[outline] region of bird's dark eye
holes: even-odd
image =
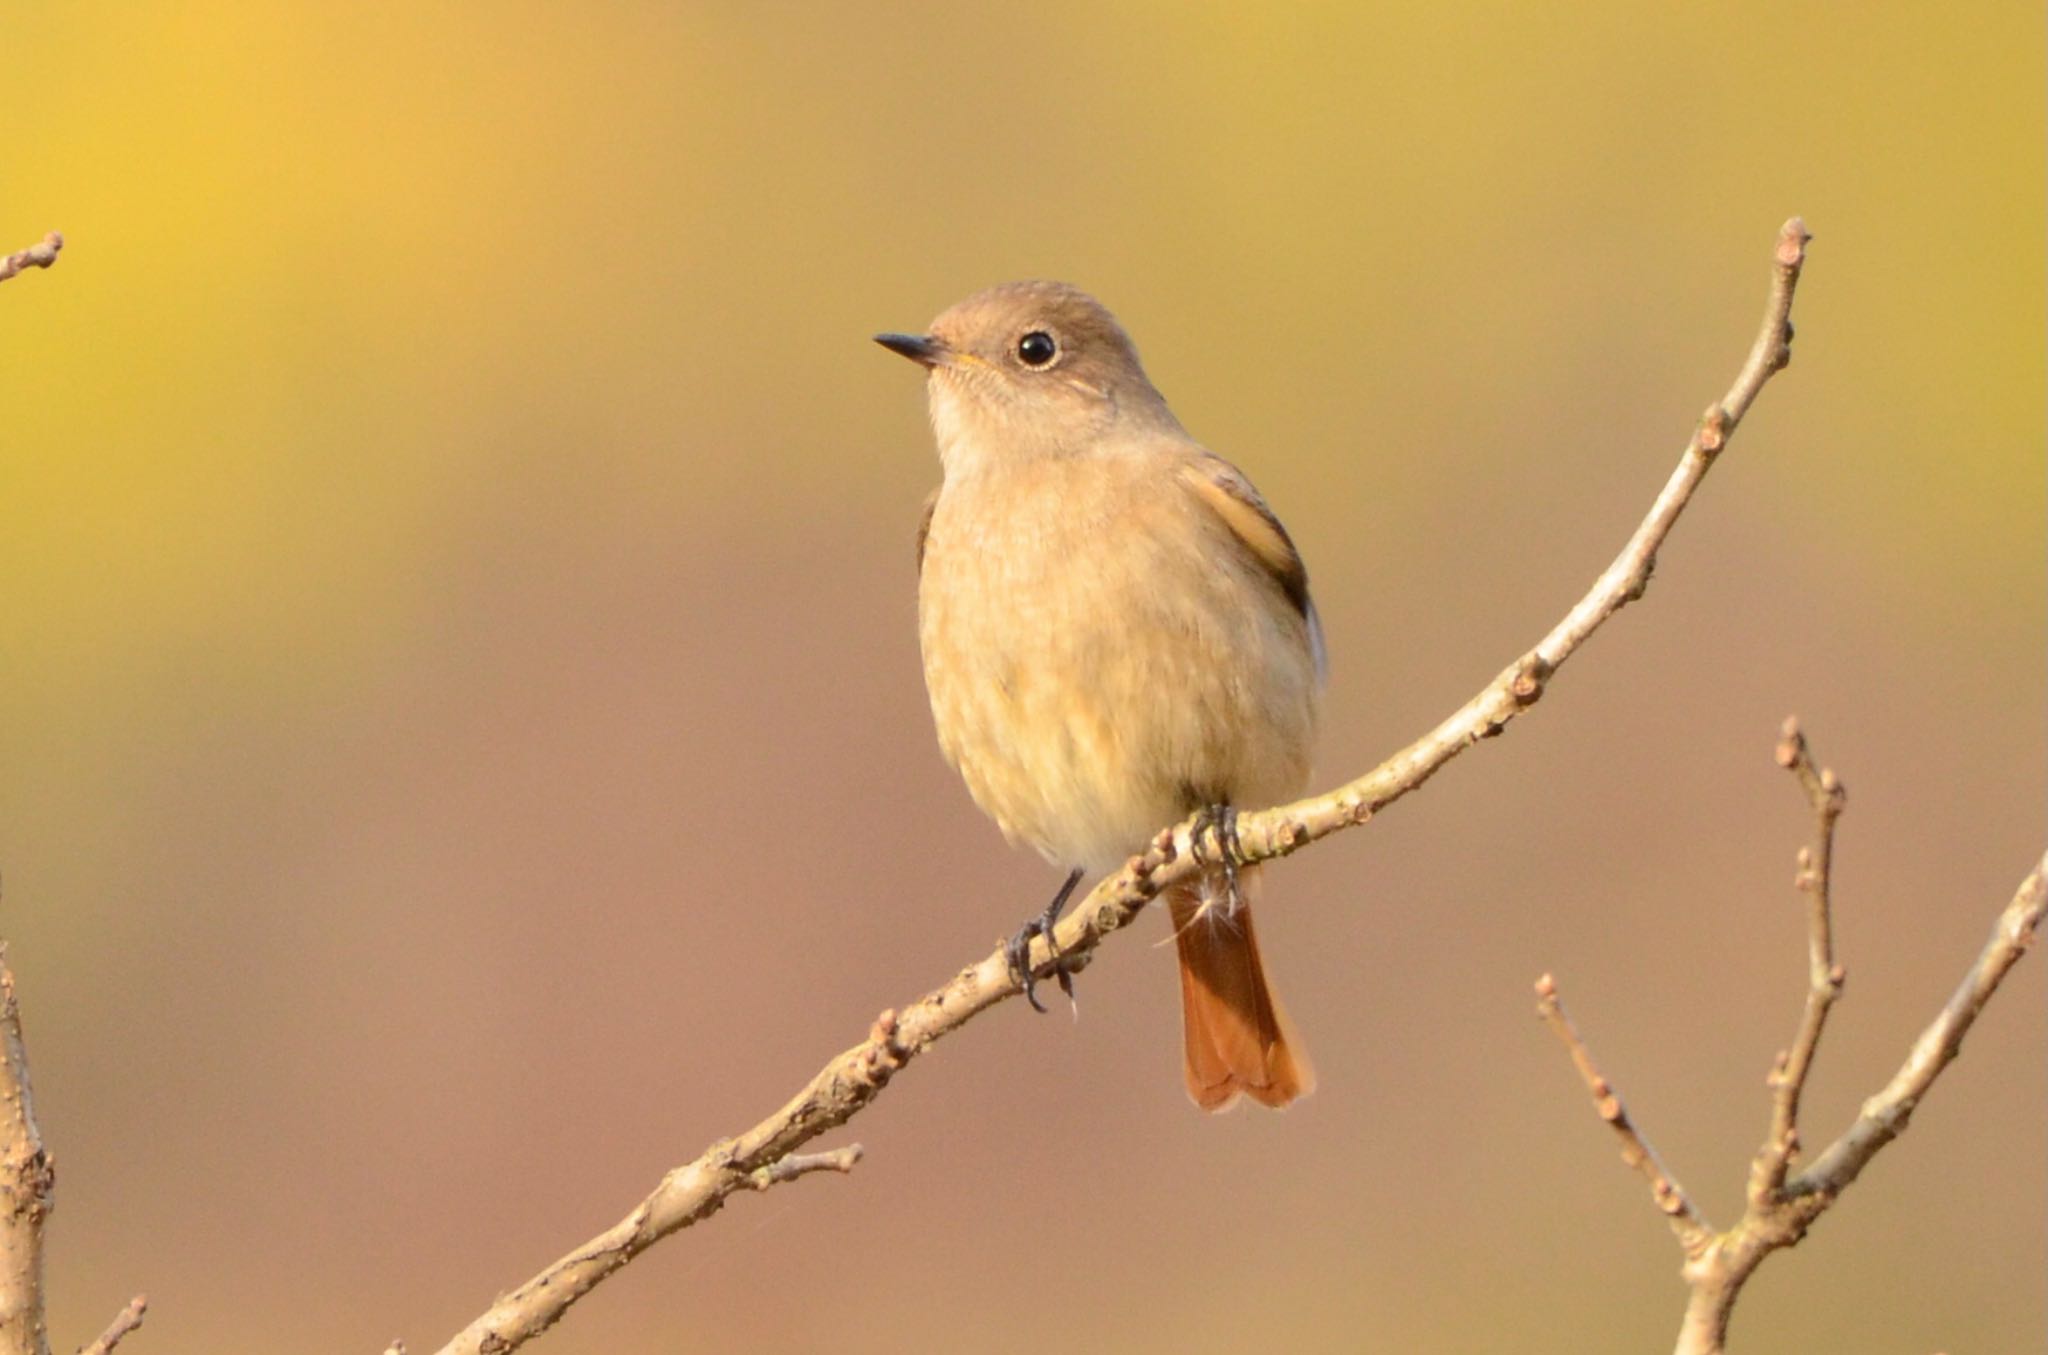
[[[1047,332],[1034,330],[1025,334],[1019,339],[1016,352],[1019,360],[1029,367],[1043,367],[1057,355],[1057,343]]]

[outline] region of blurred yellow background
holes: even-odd
[[[668,1167],[767,1112],[873,1018],[987,952],[1056,882],[984,823],[935,751],[917,668],[910,535],[935,470],[917,374],[867,341],[1003,278],[1068,277],[1116,308],[1187,426],[1254,476],[1309,558],[1333,654],[1325,779],[1358,771],[1437,720],[1545,629],[1613,554],[1752,338],[1777,224],[1798,211],[1816,232],[1796,348],[1668,548],[1651,592],[1565,670],[1535,715],[1372,824],[1274,871],[1262,932],[1324,1088],[1293,1113],[1200,1117],[1179,1089],[1174,965],[1151,922],[1087,972],[1078,1021],[1005,1006],[933,1053],[851,1130],[870,1152],[859,1171],[748,1199],[635,1264],[542,1341],[539,1350],[1647,1351],[1669,1344],[1683,1299],[1672,1242],[1532,1010],[1529,982],[1546,968],[1671,1166],[1717,1223],[1730,1219],[1767,1116],[1762,1074],[1795,1025],[1805,964],[1791,862],[1809,819],[1770,745],[1791,710],[1847,782],[1838,937],[1851,976],[1811,1088],[1808,1140],[1830,1138],[1905,1053],[2043,843],[2044,23],[2040,6],[1360,6],[382,5],[22,6],[0,51],[0,250],[65,230],[62,261],[0,287],[0,921],[21,977],[43,1124],[60,1166],[49,1275],[57,1343],[84,1341],[138,1288],[153,1295],[147,1352],[430,1349],[505,1288],[622,1214]],[[1797,1252],[1772,1261],[1737,1310],[1741,1352],[2032,1350],[2045,1318],[2043,962],[2030,960],[1899,1142]]]

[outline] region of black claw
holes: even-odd
[[[1072,971],[1066,966],[1054,940],[1054,927],[1083,875],[1083,871],[1077,867],[1070,874],[1042,914],[1026,922],[1005,945],[1005,956],[1011,975],[1021,986],[1026,1000],[1035,1011],[1045,1013],[1048,1009],[1037,999],[1035,991],[1037,979],[1029,963],[1031,940],[1038,936],[1044,936],[1053,961],[1053,974],[1063,992],[1072,1001],[1074,994]]]
[[[1008,968],[1012,978],[1022,986],[1023,994],[1030,1006],[1036,1011],[1044,1013],[1048,1010],[1037,998],[1035,992],[1036,979],[1029,965],[1028,959],[1031,939],[1038,934],[1039,922],[1034,919],[1025,924],[1006,944],[1005,951]]]

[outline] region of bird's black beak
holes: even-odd
[[[947,350],[943,342],[931,336],[896,333],[884,333],[874,336],[876,342],[889,350],[929,368],[938,365],[943,359]]]

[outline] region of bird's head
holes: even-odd
[[[1109,311],[1093,298],[1070,284],[1038,281],[1003,284],[972,295],[939,315],[924,335],[881,333],[876,342],[928,368],[932,420],[948,470],[994,459],[1086,454],[1121,431],[1179,427],[1145,374],[1131,340]]]

